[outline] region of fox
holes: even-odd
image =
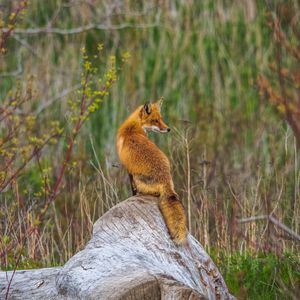
[[[133,194],[151,195],[159,198],[159,207],[171,238],[175,244],[180,245],[186,241],[187,231],[185,209],[178,195],[175,191],[171,171],[170,163],[168,158],[148,136],[149,132],[167,133],[171,130],[168,125],[164,123],[161,113],[161,107],[164,99],[160,98],[157,102],[151,103],[149,102],[136,108],[119,128],[117,132],[116,142],[117,152],[121,163],[128,171]]]

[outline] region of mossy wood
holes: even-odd
[[[176,246],[170,238],[157,204],[157,198],[145,196],[134,196],[112,208],[94,224],[92,237],[84,249],[75,255],[62,267],[16,271],[8,293],[8,299],[129,299],[133,300],[154,299],[234,299],[229,293],[225,283],[217,268],[203,248],[192,236],[188,234],[187,243],[181,246]],[[7,287],[13,271],[8,272],[0,272],[0,299],[5,299],[7,292]]]

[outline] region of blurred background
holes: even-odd
[[[242,299],[296,299],[300,292],[299,240],[300,220],[300,67],[300,27],[299,20],[300,6],[298,1],[273,1],[255,0],[233,1],[210,0],[120,1],[81,0],[21,1],[0,0],[0,28],[1,32],[0,77],[0,199],[1,269],[30,268],[63,264],[72,255],[82,249],[90,237],[93,222],[114,205],[130,196],[131,192],[127,174],[120,165],[115,150],[115,135],[118,127],[136,106],[164,96],[163,117],[172,130],[168,135],[150,135],[170,158],[175,186],[186,207],[190,231],[214,259],[233,294]],[[88,70],[85,56],[91,59],[94,81],[90,83],[91,91],[97,90],[97,79],[107,80],[109,71],[116,71],[116,77],[108,87],[110,93],[102,98],[98,109],[93,109],[74,137],[74,120],[69,118],[73,100],[82,103],[82,96],[90,93],[83,90],[84,76]],[[53,133],[55,141],[51,142],[47,135],[56,126],[64,130]],[[71,144],[70,160],[65,159]],[[116,61],[116,67],[111,67],[111,61]],[[43,137],[48,141],[36,141]]]

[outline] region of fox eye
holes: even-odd
[[[158,119],[154,119],[153,122],[158,123],[160,121]]]

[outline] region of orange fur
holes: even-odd
[[[121,126],[118,131],[117,138],[117,150],[121,161],[133,179],[134,188],[141,194],[148,194],[160,197],[159,206],[170,234],[175,243],[181,244],[185,241],[187,233],[186,224],[186,218],[184,208],[175,191],[171,175],[169,161],[165,154],[148,138],[145,130],[150,130],[160,132],[168,132],[169,128],[163,121],[160,112],[160,108],[161,102],[150,104],[146,104],[137,108],[127,119]]]

